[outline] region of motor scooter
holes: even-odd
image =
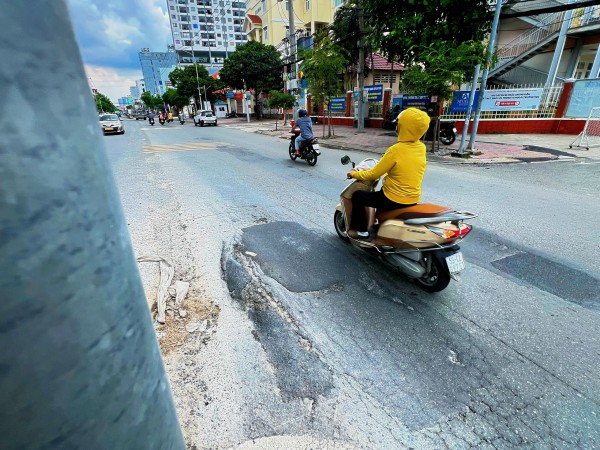
[[[164,125],[166,120],[162,117],[159,117],[159,123],[162,125]]]
[[[306,141],[301,142],[299,149],[299,155],[295,155],[295,140],[301,133],[300,128],[294,125],[296,124],[292,120],[290,135],[291,133],[289,148],[289,156],[294,161],[298,158],[306,160],[309,165],[312,166],[316,165],[318,157],[321,154],[318,142],[318,138],[314,137]]]
[[[181,125],[185,124],[185,119],[181,116],[179,116],[179,121]]]
[[[372,208],[367,208],[369,223],[369,239],[360,239],[351,232],[350,218],[352,213],[352,195],[359,190],[374,191],[380,179],[371,182],[355,180],[341,192],[341,202],[337,205],[334,215],[334,225],[339,238],[377,257],[413,281],[426,292],[439,292],[447,287],[451,279],[458,281],[460,272],[465,269],[465,263],[458,244],[471,232],[472,226],[464,222],[477,217],[474,213],[457,211],[445,206],[425,203],[390,211],[376,211]],[[353,163],[347,155],[341,158],[342,165],[352,163],[354,170],[367,170],[375,166],[378,161],[370,157],[357,164]]]
[[[440,124],[439,139],[442,144],[446,145],[450,145],[455,142],[456,138],[457,129],[455,127],[455,121],[441,121]]]
[[[153,126],[155,122],[154,118],[149,118],[148,120],[150,125]]]

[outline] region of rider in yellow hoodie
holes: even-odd
[[[385,175],[381,191],[372,192],[366,191],[356,191],[352,197],[352,209],[351,228],[356,231],[356,237],[360,239],[368,239],[369,235],[367,230],[368,226],[365,207],[373,207],[379,210],[388,211],[414,205],[419,202],[421,195],[421,186],[426,167],[426,147],[420,140],[429,127],[430,119],[426,113],[415,108],[407,108],[398,117],[398,142],[388,149],[377,164],[371,170],[359,171],[352,170],[348,173],[348,177],[365,181],[372,181]]]

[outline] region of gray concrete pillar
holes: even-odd
[[[0,372],[0,444],[3,450],[52,449],[184,449],[183,441],[111,170],[105,155],[98,120],[64,0],[3,2],[0,18],[0,117],[5,125],[0,135]]]

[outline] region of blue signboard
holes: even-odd
[[[407,109],[405,108],[413,107],[421,110],[426,111],[429,104],[429,95],[408,95],[406,94],[402,96],[402,110]]]
[[[457,91],[454,90],[452,102],[450,110],[451,113],[462,112],[466,113],[468,109],[469,103],[470,91]],[[473,102],[473,110],[478,101],[479,95],[479,91],[476,90]]]
[[[383,99],[383,84],[378,84],[380,85],[374,85],[364,86],[364,89],[367,93],[368,101],[371,102],[381,102]]]
[[[339,97],[335,98],[331,98],[329,104],[329,110],[332,111],[346,111],[346,98],[344,97]]]
[[[226,92],[226,98],[233,99],[234,97],[234,92],[232,91],[228,91],[230,92]]]

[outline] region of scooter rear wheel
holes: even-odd
[[[425,258],[431,258],[431,270],[421,278],[414,280],[417,285],[418,286],[425,291],[432,293],[441,291],[447,287],[451,278],[445,259],[441,256],[434,252],[430,252]]]
[[[311,166],[315,166],[317,162],[318,155],[315,153],[313,149],[309,149],[308,152],[308,156],[306,157],[307,163]]]
[[[336,210],[334,214],[334,225],[336,232],[340,238],[346,242],[349,242],[350,240],[347,233],[345,221],[343,215],[340,211]]]
[[[456,139],[456,136],[454,132],[450,130],[441,130],[440,133],[439,138],[441,143],[445,145],[450,145],[454,143]]]

